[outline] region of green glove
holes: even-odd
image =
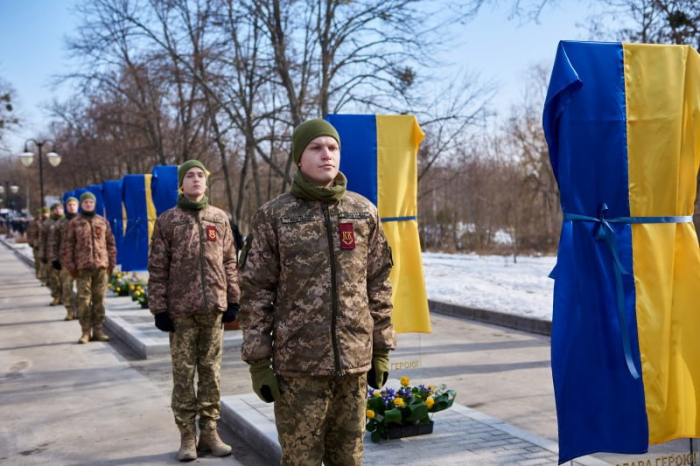
[[[388,378],[389,372],[389,350],[375,349],[373,352],[372,361],[372,365],[368,374],[367,380],[369,386],[375,389],[381,389],[385,384]]]
[[[258,397],[265,402],[270,403],[280,399],[280,393],[277,378],[272,369],[270,359],[264,359],[256,363],[251,364],[249,369],[251,374],[253,388]]]

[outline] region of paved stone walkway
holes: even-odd
[[[373,443],[368,432],[365,439],[364,464],[380,466],[393,465],[455,465],[557,465],[558,449],[556,443],[522,430],[472,409],[455,403],[451,408],[433,416],[434,428],[433,434]],[[279,464],[281,452],[275,427],[273,405],[264,403],[253,394],[222,397],[222,418],[226,424],[244,438],[273,464]],[[583,457],[570,464],[590,466],[610,464],[591,457]]]

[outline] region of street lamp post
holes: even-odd
[[[35,154],[28,149],[28,144],[33,143],[38,149],[40,180],[40,193],[41,197],[40,202],[40,207],[44,207],[44,192],[43,177],[42,148],[46,143],[51,143],[52,151],[46,154],[46,156],[52,166],[57,167],[61,161],[61,156],[54,151],[56,143],[50,139],[41,141],[37,141],[33,139],[28,139],[25,143],[24,152],[19,156],[21,162],[25,167],[29,167],[33,162]]]
[[[0,184],[0,195],[5,195],[6,202],[5,203],[5,207],[10,208],[10,194],[15,194],[19,191],[19,187],[15,185],[10,185],[10,180],[4,180],[4,186]]]

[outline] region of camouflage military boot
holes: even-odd
[[[199,451],[206,452],[211,452],[213,456],[220,457],[230,455],[232,451],[231,447],[223,442],[219,436],[215,423],[213,424],[209,424],[201,428],[198,447]]]
[[[82,330],[82,334],[78,341],[79,344],[84,344],[88,343],[89,340],[90,342],[90,331],[91,329],[89,325],[81,325]]]
[[[65,321],[69,321],[73,320],[73,314],[72,310],[67,310],[67,313],[65,317],[64,318]]]
[[[60,304],[60,298],[56,297],[55,296],[49,305],[51,306],[55,306]]]
[[[182,429],[181,432],[181,444],[177,456],[178,461],[192,461],[197,459],[197,450],[195,440],[195,432],[192,430],[186,430]]]
[[[109,337],[105,334],[102,331],[102,324],[97,324],[92,327],[93,333],[92,340],[95,341],[109,341]]]

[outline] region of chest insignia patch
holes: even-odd
[[[339,223],[339,227],[340,243],[341,249],[346,250],[350,250],[355,249],[355,243],[353,223]]]
[[[212,241],[212,242],[217,240],[217,231],[216,226],[212,225],[208,225],[206,228],[206,233],[207,231],[206,237],[208,241]]]

